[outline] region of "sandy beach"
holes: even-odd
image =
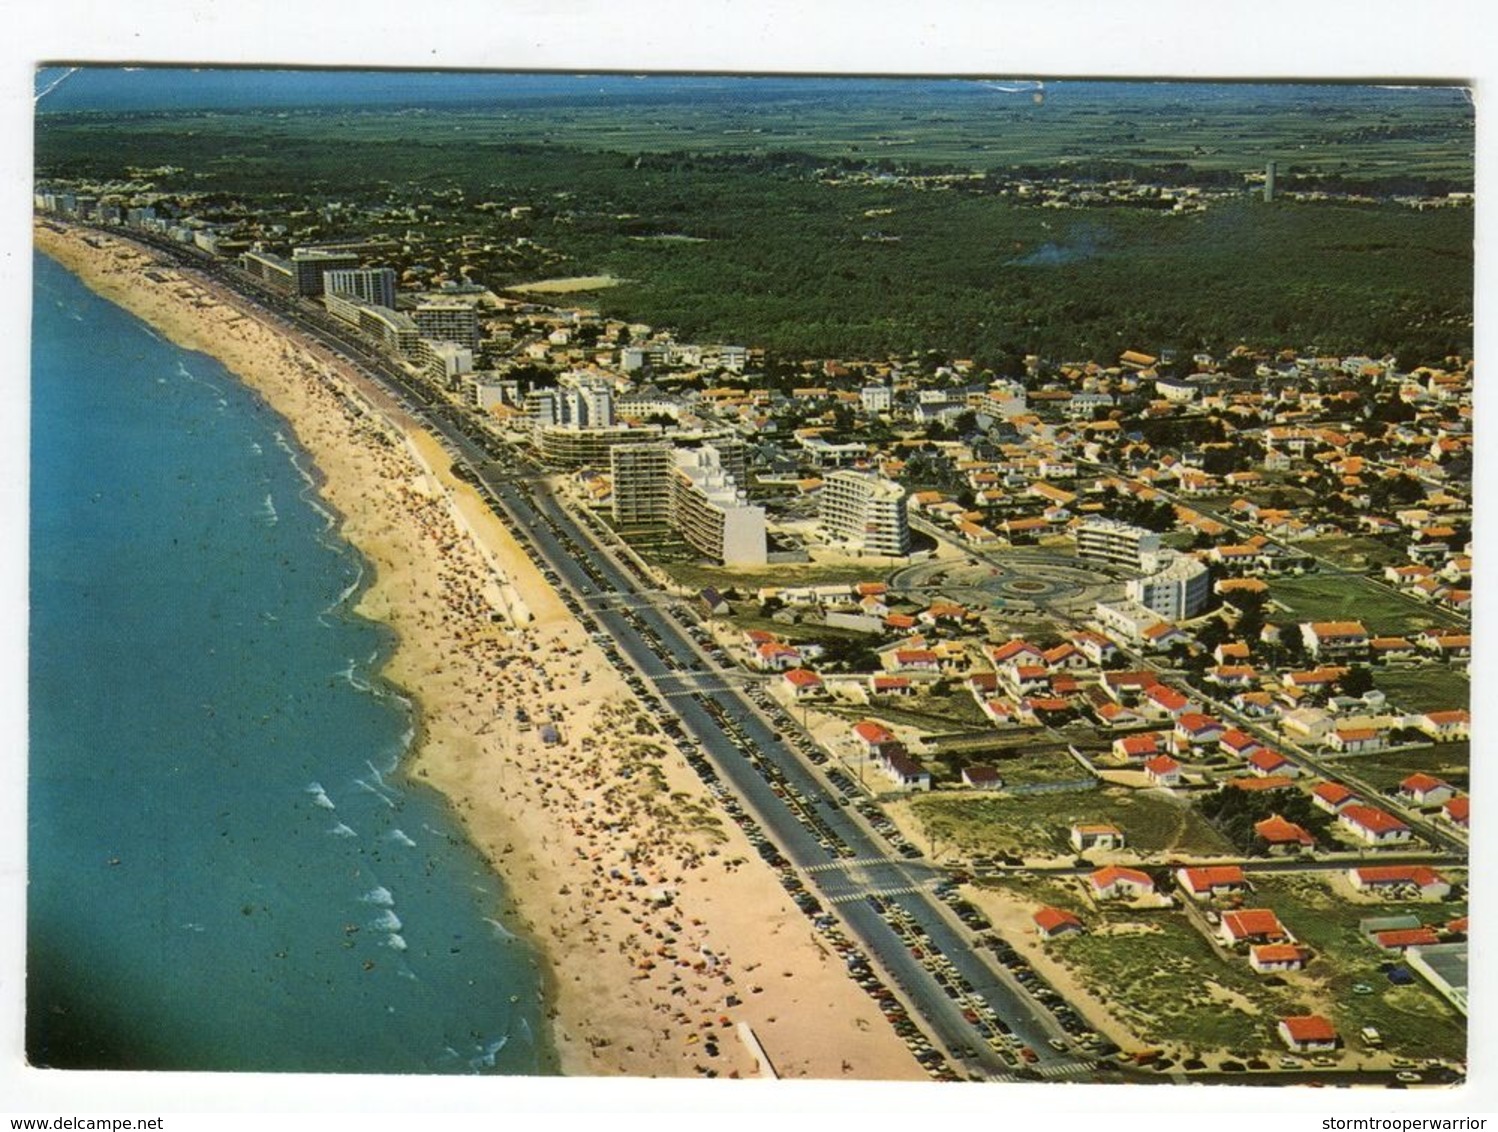
[[[322,474],[324,499],[342,516],[341,534],[367,557],[376,575],[357,612],[392,626],[400,641],[384,676],[417,702],[422,729],[406,770],[444,793],[503,880],[514,907],[494,911],[529,934],[548,956],[555,1041],[564,1074],[752,1077],[760,1071],[738,1025],[748,1023],[780,1077],[926,1079],[904,1044],[788,897],[775,876],[653,723],[505,528],[471,489],[448,474],[449,460],[439,445],[375,388],[323,350],[227,292],[123,239],[37,224],[36,244],[102,295],[147,321],[176,343],[214,356],[251,386],[285,419]],[[543,743],[540,724],[554,721],[560,741]]]

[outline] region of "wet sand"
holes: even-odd
[[[495,911],[524,929],[545,952],[551,969],[554,1037],[564,1074],[754,1077],[758,1062],[738,1034],[746,1022],[782,1077],[924,1080],[926,1075],[733,823],[650,719],[512,537],[470,488],[451,476],[443,449],[379,391],[328,353],[233,295],[121,238],[36,225],[36,244],[105,297],[147,321],[176,343],[215,356],[284,416],[322,474],[322,495],[342,517],[341,532],[376,569],[357,611],[392,626],[400,641],[383,675],[414,699],[422,732],[405,768],[446,795],[477,845],[503,878],[514,907]],[[541,741],[544,722],[555,724],[558,742]]]

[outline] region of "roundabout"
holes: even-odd
[[[972,607],[1016,614],[1048,614],[1071,618],[1088,615],[1097,601],[1115,599],[1123,595],[1123,581],[1071,556],[1048,550],[1024,548],[982,557],[973,556],[922,563],[898,571],[889,581],[892,588],[917,600],[928,600],[939,595]]]

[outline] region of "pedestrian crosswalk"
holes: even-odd
[[[923,886],[914,884],[901,886],[867,887],[854,892],[840,894],[827,897],[828,902],[838,905],[852,903],[865,899],[870,896],[892,896],[916,894],[923,890]]]
[[[903,864],[900,860],[886,856],[872,856],[870,857],[841,859],[802,867],[801,872],[808,874],[813,874],[855,868],[897,864]]]

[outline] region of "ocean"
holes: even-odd
[[[547,1034],[544,958],[506,922],[507,896],[439,795],[401,772],[416,724],[411,706],[374,675],[393,644],[392,633],[349,612],[368,572],[315,495],[313,470],[283,421],[212,358],[176,347],[40,254],[35,255],[31,411],[29,741],[26,1050],[32,1064],[72,1068],[301,1072],[553,1074],[557,1070]]]

